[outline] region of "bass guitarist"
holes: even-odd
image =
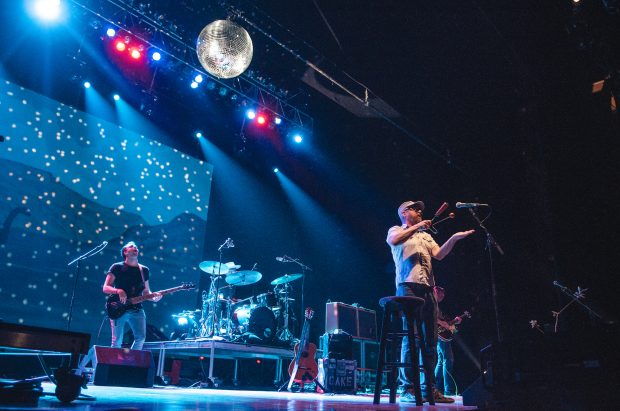
[[[437,362],[435,370],[435,377],[436,387],[444,396],[452,396],[456,395],[456,386],[453,374],[454,359],[454,355],[452,347],[452,339],[445,339],[439,338],[437,345]],[[438,317],[438,324],[441,329],[450,330],[454,330],[454,326],[462,323],[462,318],[458,316],[451,320],[447,319],[439,308]],[[434,290],[435,297],[438,304],[442,302],[445,297],[445,290],[441,287],[435,285]]]
[[[109,268],[103,287],[103,292],[111,296],[116,294],[123,305],[129,298],[151,293],[149,285],[150,272],[148,268],[138,263],[139,250],[135,243],[132,241],[125,244],[121,250],[121,255],[124,261],[115,263]],[[141,350],[146,337],[146,316],[141,304],[131,305],[118,319],[110,319],[111,327],[111,347],[121,347],[124,333],[125,324],[129,325],[134,335],[134,341],[130,349]],[[153,301],[159,301],[163,296],[159,293],[154,293]]]

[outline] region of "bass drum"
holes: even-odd
[[[255,335],[263,342],[268,343],[273,341],[275,337],[277,329],[276,330],[277,325],[275,317],[273,313],[268,307],[245,306],[235,309],[233,318],[235,322],[239,327],[241,332],[248,332]]]

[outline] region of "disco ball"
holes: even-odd
[[[225,79],[237,77],[246,70],[251,61],[253,53],[253,47],[251,39],[247,31],[238,25],[228,20],[217,20],[204,27],[199,36],[197,42],[197,53],[199,61],[206,71],[216,77]]]

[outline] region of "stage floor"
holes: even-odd
[[[324,395],[312,393],[293,393],[287,392],[205,389],[166,387],[143,388],[108,387],[89,385],[82,393],[94,397],[94,401],[75,400],[70,406],[63,406],[54,395],[41,397],[38,407],[13,406],[9,407],[0,405],[0,409],[29,409],[48,410],[69,409],[77,411],[86,410],[155,410],[159,411],[182,410],[216,410],[220,411],[271,410],[284,410],[288,411],[305,410],[395,410],[400,409],[439,410],[473,410],[477,407],[463,406],[461,397],[455,397],[456,402],[452,404],[431,406],[426,404],[422,407],[415,407],[415,404],[388,404],[388,397],[383,395],[380,406],[372,404],[372,395]],[[43,383],[44,392],[53,393],[55,388],[53,384]]]

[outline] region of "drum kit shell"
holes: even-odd
[[[283,342],[290,342],[293,338],[288,325],[289,313],[290,309],[289,305],[294,299],[289,297],[291,289],[290,283],[302,278],[303,274],[286,274],[273,280],[270,284],[274,290],[240,300],[232,298],[234,287],[250,285],[257,283],[262,279],[262,273],[252,270],[238,270],[242,267],[232,262],[224,263],[213,261],[204,261],[199,264],[200,270],[211,276],[211,282],[209,291],[203,291],[202,298],[202,307],[200,320],[195,320],[197,312],[183,312],[172,316],[177,320],[182,319],[189,322],[193,331],[187,333],[187,338],[200,338],[218,336],[235,341],[246,335],[257,337],[263,343],[273,343],[277,339]],[[278,328],[278,320],[281,316],[283,324]],[[220,279],[227,284],[220,287]]]

